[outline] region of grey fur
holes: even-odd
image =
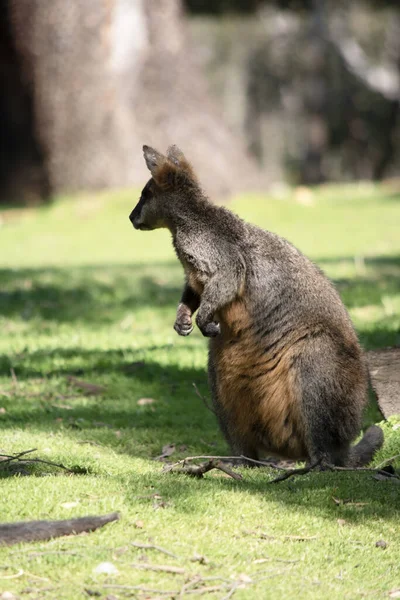
[[[192,329],[191,315],[197,310],[196,324],[205,336],[210,337],[209,362],[209,379],[214,405],[221,429],[233,451],[257,459],[261,452],[343,465],[362,465],[370,461],[375,451],[383,442],[383,432],[377,427],[370,428],[359,445],[351,449],[350,444],[360,432],[362,411],[367,401],[367,372],[358,340],[348,314],[336,290],[320,270],[290,243],[277,235],[245,222],[224,207],[215,206],[208,201],[182,152],[174,145],[165,156],[144,145],[145,159],[152,176],[130,218],[136,229],[168,228],[171,232],[175,251],[185,270],[186,280],[174,327],[180,335],[189,335]],[[255,416],[251,432],[239,433],[238,421],[232,417],[238,406],[229,408],[225,398],[219,397],[220,384],[225,374],[217,369],[217,356],[230,345],[239,344],[243,335],[250,336],[254,347],[254,364],[236,372],[235,389],[250,389],[256,379],[278,368],[282,356],[290,354],[290,376],[298,393],[299,419],[290,421],[290,411],[284,425],[291,428],[288,444],[277,444],[263,420],[257,420],[258,399],[248,399]],[[224,317],[224,310],[240,299],[249,317],[249,324],[242,330],[237,330]],[[290,449],[290,444],[297,439],[300,450]],[[263,403],[268,411],[268,398],[262,398]]]

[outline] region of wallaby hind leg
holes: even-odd
[[[259,459],[258,453],[255,447],[247,441],[242,440],[228,427],[229,419],[224,410],[223,404],[219,398],[218,392],[217,375],[212,355],[210,352],[208,363],[208,373],[209,383],[214,411],[218,421],[219,426],[230,448],[231,456],[241,457],[242,456],[257,460]],[[229,460],[231,464],[243,465],[255,467],[256,464],[241,458],[236,460]]]
[[[305,434],[305,442],[310,463],[320,461],[321,465],[347,466],[350,462],[351,444],[360,431],[361,425],[362,408],[365,402],[365,390],[363,384],[350,386],[347,382],[351,380],[344,367],[340,377],[338,371],[331,367],[335,362],[335,357],[332,353],[332,348],[321,339],[320,344],[314,347],[312,352],[302,354],[298,373],[301,392],[301,403]]]

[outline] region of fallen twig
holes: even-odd
[[[137,548],[149,550],[155,550],[159,552],[163,553],[177,559],[179,557],[178,556],[167,550],[159,546],[151,544],[145,544],[133,542],[131,542],[131,545]]]
[[[5,464],[9,464],[10,462],[18,460],[23,456],[30,453],[37,451],[36,447],[33,449],[28,450],[15,454],[17,455],[9,455],[1,453],[0,454],[0,468],[2,468]]]
[[[48,540],[56,537],[92,531],[105,525],[106,524],[119,519],[119,514],[115,512],[102,516],[91,516],[67,520],[51,521],[42,520],[4,524],[0,524],[0,545],[10,545],[23,542],[38,541]]]
[[[68,376],[67,379],[70,384],[83,390],[89,395],[95,395],[102,394],[106,389],[104,386],[90,383],[79,379],[73,376]]]
[[[178,590],[161,590],[157,589],[149,588],[139,585],[132,586],[128,585],[114,584],[102,584],[101,588],[110,589],[133,590],[141,591],[147,593],[155,593],[161,595],[168,595],[172,597],[176,597],[179,592]]]
[[[142,570],[148,570],[158,572],[165,572],[175,574],[185,574],[186,570],[182,567],[178,567],[166,565],[159,565],[139,564],[135,563],[131,564],[132,568],[136,568]]]
[[[203,402],[207,409],[211,411],[214,414],[216,414],[214,410],[207,400],[200,392],[196,384],[196,383],[193,382],[192,384],[194,388],[196,394]]]
[[[166,465],[162,468],[164,472],[168,472],[172,470],[181,465],[185,465],[188,461],[189,462],[196,460],[202,460],[204,459],[211,460],[230,461],[234,460],[242,462],[244,458],[248,460],[246,457],[240,456],[232,456],[210,455],[199,455],[197,456],[190,456],[180,460],[170,465]]]
[[[11,455],[5,454],[0,453],[0,470],[3,469],[12,462],[18,462],[24,464],[39,463],[44,464],[62,469],[72,474],[80,474],[87,473],[87,469],[80,467],[71,468],[67,467],[61,463],[56,463],[52,461],[47,460],[38,458],[34,458],[20,459],[27,454],[37,451],[37,449],[29,449],[31,450],[24,451],[15,455]]]
[[[396,459],[400,458],[400,454],[397,454],[383,461],[376,466],[375,469],[379,470],[383,468],[382,467],[386,466]]]
[[[243,464],[245,461],[283,472],[282,474],[267,483],[277,483],[294,476],[307,474],[322,464],[322,459],[302,468],[295,469],[283,467],[267,461],[262,461],[250,458],[244,455],[236,456],[202,455],[190,456],[180,460],[170,465],[165,465],[162,471],[167,472],[173,471],[200,478],[207,472],[215,468],[223,471],[236,480],[241,480],[243,476],[232,471],[224,462],[237,461]],[[369,472],[382,475],[388,478],[400,479],[400,476],[396,473],[392,473],[382,468],[396,459],[400,457],[400,453],[387,459],[374,468],[366,467],[342,467],[323,463],[323,467],[327,470],[334,471],[365,472]],[[207,462],[198,465],[188,465],[186,463],[207,458]],[[176,468],[182,466],[182,468]]]
[[[17,377],[13,368],[10,369],[10,370],[12,381],[14,385],[18,385],[18,381]]]
[[[284,467],[282,467],[268,461],[262,461],[250,458],[243,455],[239,457],[244,460],[255,464],[260,466],[264,466],[277,470],[285,471],[287,469]]]
[[[182,473],[193,477],[202,478],[204,474],[213,469],[217,469],[222,471],[232,478],[236,480],[242,480],[242,475],[231,470],[219,460],[212,459],[199,465],[188,465],[178,469],[174,469],[176,473]]]
[[[322,459],[318,459],[320,460],[316,461],[308,466],[302,468],[296,469],[290,469],[280,475],[272,480],[267,483],[277,483],[287,479],[293,476],[306,474],[310,472],[322,463]]]
[[[19,569],[19,570],[16,574],[10,575],[4,575],[0,576],[0,579],[5,579],[9,580],[18,578],[24,574],[24,570],[23,569]]]
[[[368,472],[382,475],[388,478],[400,479],[399,475],[377,467],[373,468],[363,467],[344,467],[332,465],[326,465],[326,468],[331,471],[358,472]]]

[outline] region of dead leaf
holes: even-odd
[[[135,527],[141,529],[145,528],[144,527],[144,522],[141,520],[137,520],[135,523]]]
[[[79,502],[75,501],[71,501],[73,502],[65,502],[60,505],[62,507],[68,509],[73,508],[79,505]]]
[[[6,410],[4,407],[0,407],[0,414],[6,414],[7,411]]]
[[[109,562],[102,562],[93,569],[93,573],[98,574],[115,575],[119,573],[118,570],[113,563]]]
[[[153,404],[156,401],[152,398],[148,398],[144,397],[145,398],[141,398],[137,401],[137,405],[140,406],[144,406]]]
[[[370,503],[364,502],[354,502],[350,499],[341,499],[336,497],[332,497],[333,502],[337,505],[344,505],[360,507],[368,505]]]
[[[376,547],[381,547],[379,548],[386,549],[387,547],[387,543],[383,540],[378,540],[375,544]]]
[[[71,385],[72,385],[85,391],[89,395],[98,395],[104,392],[106,388],[103,386],[87,382],[88,381],[81,380],[73,376],[68,376],[67,379]]]
[[[4,591],[0,596],[0,600],[17,600],[17,596],[15,596],[12,592],[8,591]]]
[[[209,564],[207,563],[209,562],[208,560],[205,556],[195,553],[190,559],[191,562],[198,562],[203,565]]]
[[[389,593],[389,597],[392,598],[400,598],[400,588],[398,588],[391,590]]]
[[[337,522],[339,526],[343,526],[347,524],[347,522],[343,519],[337,519]]]
[[[237,578],[237,580],[243,583],[251,583],[252,581],[251,577],[250,577],[246,574],[240,574]]]
[[[165,508],[169,505],[168,504],[167,502],[163,500],[161,496],[156,494],[154,495],[153,508],[156,510],[160,508]]]
[[[162,454],[154,458],[154,460],[159,460],[161,461],[170,456],[175,452],[176,448],[174,444],[167,444],[163,446],[162,450]]]
[[[175,445],[173,444],[166,444],[168,445],[164,445],[162,449],[162,455],[167,457],[172,455],[175,451]]]

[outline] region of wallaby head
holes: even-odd
[[[180,149],[175,145],[169,147],[165,156],[149,146],[143,145],[143,151],[146,164],[152,176],[143,189],[138,203],[129,217],[134,227],[141,230],[151,230],[159,228],[168,227],[171,213],[171,207],[174,206],[176,211],[176,204],[185,200],[188,195],[192,195],[194,190],[198,188],[198,182],[190,164]]]

